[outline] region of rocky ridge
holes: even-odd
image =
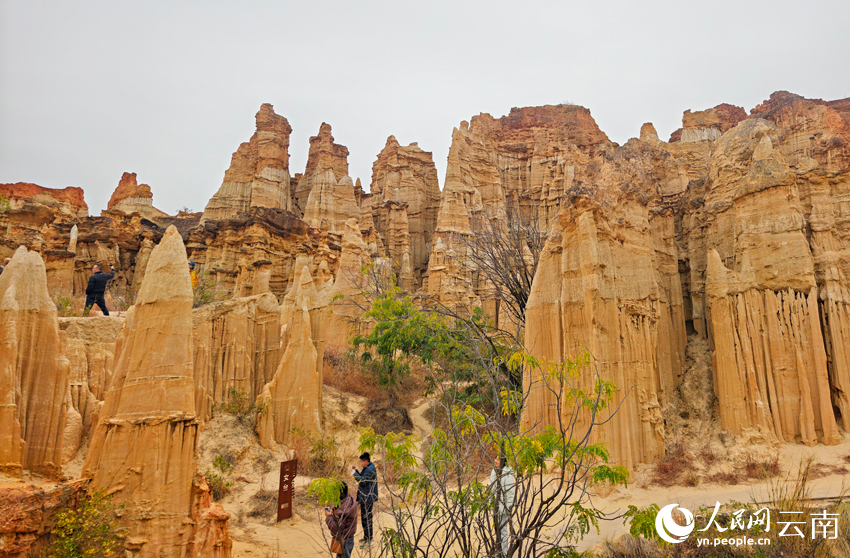
[[[444,190],[439,193],[430,153],[390,138],[373,166],[372,191],[367,193],[348,176],[347,149],[335,143],[326,123],[312,140],[306,172],[288,180],[289,125],[266,104],[257,115],[257,133],[237,150],[223,183],[202,215],[169,216],[148,211],[149,192],[126,173],[107,212],[88,218],[81,191],[10,185],[10,209],[0,214],[0,256],[14,255],[0,279],[0,322],[6,341],[0,348],[0,384],[7,387],[0,422],[0,463],[5,473],[20,477],[30,470],[59,479],[69,461],[84,457],[93,486],[112,489],[127,506],[128,549],[133,556],[230,555],[226,513],[212,501],[193,454],[199,431],[234,389],[267,409],[256,428],[262,444],[276,452],[287,448],[291,427],[322,430],[322,361],[327,346],[342,345],[364,327],[359,306],[363,266],[396,271],[402,287],[455,306],[482,306],[501,325],[493,289],[464,258],[465,241],[475,234],[476,221],[521,212],[549,231],[526,310],[524,337],[533,355],[558,359],[588,348],[602,377],[615,383],[619,413],[598,432],[617,461],[630,467],[662,456],[668,442],[664,410],[681,384],[687,346],[708,347],[720,425],[729,435],[807,445],[837,443],[850,420],[850,280],[850,102],[810,100],[781,91],[748,113],[730,104],[684,114],[682,131],[664,143],[650,122],[623,147],[610,142],[585,108],[568,105],[515,109],[500,119],[480,114],[454,131]],[[119,271],[110,293],[127,297],[127,318],[57,318],[55,304],[61,296],[79,297],[94,262],[115,263]],[[550,397],[529,374],[523,421],[529,429],[554,422]],[[186,268],[192,258],[214,303],[193,310]],[[42,408],[52,418],[34,421],[31,412]],[[156,445],[162,453],[139,451]]]

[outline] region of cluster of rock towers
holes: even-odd
[[[481,113],[454,130],[443,191],[430,153],[390,137],[374,163],[369,192],[348,175],[347,148],[336,144],[327,123],[311,139],[305,172],[289,173],[290,124],[265,103],[256,115],[256,133],[238,148],[219,188],[201,213],[169,215],[153,207],[151,188],[126,172],[102,215],[90,218],[80,188],[53,190],[23,183],[0,185],[10,208],[0,215],[0,257],[13,257],[0,282],[0,470],[16,478],[31,473],[62,479],[65,464],[84,455],[83,476],[124,504],[128,551],[137,556],[229,556],[228,514],[212,500],[195,458],[198,435],[230,389],[238,389],[267,408],[256,427],[263,446],[286,446],[291,428],[322,430],[322,361],[328,348],[341,347],[362,324],[358,307],[333,302],[358,297],[360,271],[369,264],[391,267],[403,289],[453,306],[480,307],[500,323],[498,296],[465,256],[474,219],[502,215],[510,205],[536,221],[548,233],[526,310],[525,344],[534,355],[557,359],[586,347],[594,355],[601,375],[619,387],[620,411],[599,432],[617,462],[629,466],[661,457],[667,431],[662,412],[681,383],[688,339],[706,339],[712,352],[712,380],[723,430],[791,443],[836,444],[850,420],[850,100],[820,101],[780,92],[749,112],[729,104],[684,115],[683,126],[665,143],[648,123],[622,147],[610,141],[584,107],[565,105],[515,109],[500,119]],[[59,318],[56,302],[81,295],[92,263],[116,263],[115,293],[133,302],[123,317]],[[525,379],[529,400],[522,417],[527,429],[553,423],[556,406],[531,373]],[[217,302],[193,310],[187,264],[191,260]],[[21,531],[3,542],[22,553],[32,536]]]

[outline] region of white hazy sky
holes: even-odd
[[[482,111],[500,117],[513,107],[572,102],[589,108],[603,131],[620,144],[637,135],[642,122],[652,121],[663,140],[679,126],[684,109],[700,110],[726,101],[749,110],[776,90],[788,90],[808,97],[835,99],[850,96],[850,5],[849,1],[579,2],[403,2],[306,1],[174,2],[58,2],[0,0],[0,182],[32,182],[48,187],[84,187],[91,214],[100,214],[123,172],[132,171],[153,189],[154,205],[172,214],[183,205],[200,211],[219,186],[234,150],[254,132],[254,115],[262,102],[270,102],[292,125],[290,173],[304,172],[309,138],[324,120],[332,125],[336,141],[350,148],[350,173],[368,188],[372,164],[389,134],[433,152],[442,185],[452,128]]]

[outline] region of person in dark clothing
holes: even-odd
[[[373,530],[373,506],[378,497],[377,474],[375,466],[370,460],[370,453],[364,452],[360,457],[361,470],[358,472],[356,467],[352,467],[352,471],[354,478],[358,483],[357,500],[360,505],[361,519],[361,523],[364,534],[360,547],[367,548],[372,544]]]
[[[97,304],[104,316],[109,316],[109,312],[106,305],[104,295],[107,283],[114,275],[114,266],[110,263],[110,274],[101,273],[101,265],[95,264],[92,269],[92,275],[90,276],[86,290],[86,298],[84,315],[87,316],[94,304]]]
[[[353,498],[349,495],[347,483],[343,482],[340,491],[340,505],[332,509],[325,508],[326,523],[330,531],[332,538],[340,543],[342,549],[342,553],[337,553],[337,558],[350,558],[352,553],[357,526],[357,506]]]

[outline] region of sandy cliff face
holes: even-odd
[[[467,300],[476,300],[488,286],[477,283],[475,269],[462,263],[466,248],[459,238],[473,234],[471,226],[477,219],[503,220],[507,211],[517,211],[538,222],[541,229],[548,230],[557,219],[566,191],[572,186],[596,153],[614,146],[594,122],[587,109],[572,104],[515,109],[507,116],[497,119],[487,114],[478,115],[454,130],[429,264],[426,288],[428,294],[446,304],[457,304]],[[488,306],[486,292],[480,303]]]
[[[664,429],[659,412],[679,382],[687,333],[708,338],[714,356],[713,377],[723,429],[735,434],[747,433],[788,442],[833,444],[841,440],[837,427],[847,419],[847,348],[848,226],[846,206],[850,188],[846,103],[811,100],[779,92],[748,116],[726,104],[702,113],[686,113],[679,142],[659,142],[653,128],[645,124],[640,138],[620,147],[597,150],[578,170],[563,199],[561,213],[550,233],[527,308],[526,341],[536,355],[558,358],[583,346],[596,355],[602,376],[615,382],[623,392],[633,389],[620,412],[599,434],[608,441],[614,455],[627,464],[649,460],[663,452]],[[551,408],[543,392],[533,392],[524,420],[529,425],[551,421]]]
[[[248,142],[241,144],[234,154],[219,191],[209,200],[201,221],[227,219],[235,216],[239,211],[246,211],[252,207],[264,207],[291,210],[289,159],[288,151],[291,128],[287,120],[275,113],[272,105],[266,103],[262,105],[256,115],[256,131]]]
[[[436,169],[430,152],[424,151],[415,143],[402,147],[394,136],[390,136],[372,167],[372,179],[370,189],[371,198],[372,220],[388,255],[404,280],[412,284],[405,289],[411,291],[413,282],[418,287],[421,283],[421,277],[426,269],[439,208],[440,194]],[[409,271],[405,270],[405,266],[411,267]]]

